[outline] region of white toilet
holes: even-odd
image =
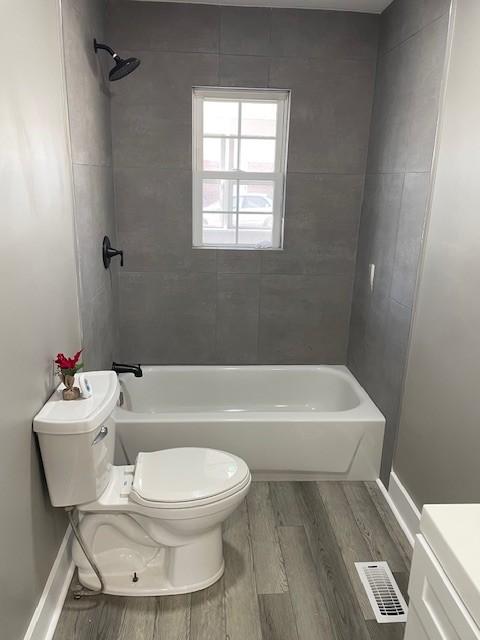
[[[139,454],[134,466],[114,466],[115,424],[111,416],[119,397],[119,385],[115,372],[107,371],[88,373],[93,390],[92,398],[66,402],[61,399],[61,391],[57,390],[35,418],[33,427],[38,434],[51,501],[57,507],[76,506],[81,514],[80,532],[104,579],[106,593],[117,595],[165,595],[191,592],[205,588],[220,578],[224,569],[222,545],[222,523],[244,499],[250,487],[251,477],[247,464],[235,455],[211,449],[195,448],[179,448]],[[73,555],[81,584],[90,589],[99,588],[99,581],[76,540]]]

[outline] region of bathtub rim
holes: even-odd
[[[180,371],[191,370],[227,370],[300,371],[313,371],[324,370],[347,381],[352,387],[359,400],[359,404],[353,408],[337,411],[260,411],[242,410],[233,412],[225,411],[192,411],[146,412],[130,410],[120,406],[115,407],[114,414],[115,420],[120,423],[131,422],[133,417],[144,422],[186,422],[194,420],[198,422],[209,422],[213,421],[236,422],[252,421],[259,422],[287,422],[293,420],[303,422],[342,422],[346,421],[363,422],[387,422],[385,417],[348,367],[343,365],[248,365],[141,365],[145,375],[154,370]],[[129,374],[120,374],[119,379],[122,384]]]

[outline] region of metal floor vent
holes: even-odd
[[[406,622],[408,608],[387,562],[357,562],[355,565],[362,583],[364,587],[378,623]]]

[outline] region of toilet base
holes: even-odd
[[[122,596],[160,596],[190,593],[204,589],[213,584],[221,578],[224,572],[224,563],[223,559],[220,569],[213,575],[207,579],[199,583],[176,587],[168,583],[164,576],[159,575],[158,569],[148,567],[141,572],[137,573],[138,581],[132,583],[132,574],[116,575],[104,576],[105,586],[104,593],[109,595]],[[78,576],[80,584],[89,589],[94,589],[98,588],[98,581],[95,574],[79,571]]]
[[[149,535],[137,520],[125,514],[85,514],[79,527],[85,542],[93,556],[104,581],[104,592],[111,595],[130,596],[153,596],[189,593],[206,588],[222,577],[224,569],[222,529],[219,525],[195,537],[187,536],[182,539],[177,535],[172,538],[158,523],[143,520],[143,524],[151,525]],[[101,585],[78,543],[75,539],[73,545],[73,559],[78,570],[79,581],[86,588],[97,590]]]

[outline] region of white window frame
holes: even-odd
[[[283,248],[283,236],[285,205],[285,194],[290,106],[290,90],[202,87],[194,87],[192,95],[192,110],[193,114],[192,133],[193,204],[193,248],[248,250],[278,250]],[[248,136],[248,138],[276,140],[275,167],[273,172],[249,172],[238,169],[229,171],[207,171],[203,169],[203,105],[205,98],[209,101],[236,101],[240,103],[238,131],[236,135],[226,136],[208,136],[221,138],[228,137],[241,139],[241,106],[243,102],[265,101],[277,103],[276,136]],[[243,181],[274,181],[272,244],[271,248],[245,244],[207,244],[203,242],[202,223],[203,219],[202,196],[202,183],[203,179],[223,179]],[[239,189],[236,201],[237,210],[229,213],[238,213],[240,194]],[[239,218],[237,214],[236,230],[238,235]],[[240,154],[240,142],[236,153]],[[239,154],[236,165],[239,167]]]

